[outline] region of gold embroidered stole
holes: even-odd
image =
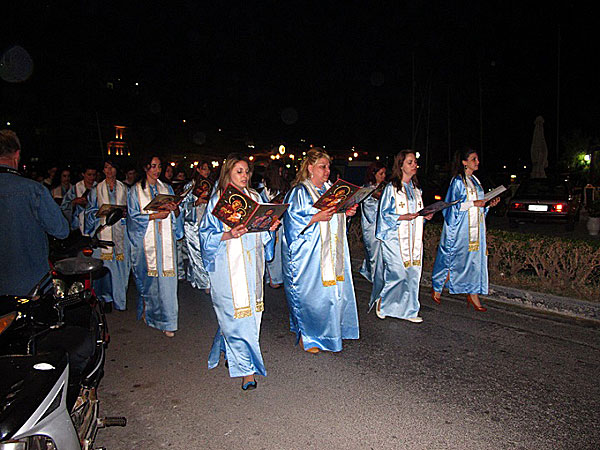
[[[321,240],[321,256],[320,261],[322,284],[325,286],[332,286],[337,284],[337,281],[344,281],[344,241],[346,230],[345,213],[339,213],[334,216],[337,223],[335,235],[331,230],[331,221],[322,221],[318,222]],[[308,180],[301,182],[307,189],[314,203],[318,200],[320,196],[316,187]],[[325,183],[325,189],[330,187],[330,183]]]
[[[101,250],[101,260],[113,260],[120,261],[124,260],[124,226],[119,222],[110,227],[106,228],[99,233],[99,239],[113,241],[116,246]],[[110,204],[110,195],[108,185],[105,180],[96,185],[97,201],[97,205],[99,209],[105,204]],[[119,205],[127,205],[127,192],[125,187],[120,181],[116,180],[115,185],[115,202]]]
[[[405,268],[412,266],[420,266],[421,262],[423,238],[423,228],[424,218],[420,216],[412,220],[403,220],[399,221],[398,232],[397,230],[400,249],[400,254]],[[403,191],[399,191],[395,187],[392,189],[395,205],[396,214],[402,215],[416,212],[423,207],[421,192],[417,189],[413,188],[414,199],[416,204],[416,211],[410,211],[408,193],[404,191],[405,187],[403,185]]]
[[[172,230],[171,213],[164,219],[160,219],[149,221],[144,238],[144,249],[147,265],[147,274],[151,277],[159,277],[158,271],[157,234],[161,236],[162,276],[167,277],[174,277],[176,273],[175,270],[174,257],[175,253]],[[142,208],[152,200],[152,194],[150,186],[146,183],[146,188],[142,189],[140,181],[136,185],[139,201],[141,214],[150,214],[154,212],[145,212]],[[170,194],[167,186],[158,179],[156,186],[158,193],[163,194]]]
[[[482,208],[474,206],[468,209],[469,231],[469,252],[479,251],[480,247],[480,225],[482,217]],[[462,178],[467,194],[467,201],[474,201],[479,200],[477,187],[473,181],[480,185],[479,181],[474,175],[470,178]]]
[[[243,237],[229,239],[225,242],[226,247],[229,278],[232,294],[234,310],[234,319],[248,317],[252,315],[250,292],[246,269],[247,264],[252,265],[252,251],[244,249],[243,241]],[[255,249],[256,253],[255,260],[255,275],[256,279],[255,286],[256,312],[260,312],[264,311],[264,295],[263,291],[264,261],[264,247],[262,242],[261,233],[253,233],[255,240]],[[260,201],[260,197],[256,191],[247,188],[244,192],[258,202]],[[224,224],[225,231],[229,231],[231,228]]]

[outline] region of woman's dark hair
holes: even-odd
[[[63,172],[67,172],[71,175],[72,172],[70,168],[65,166],[66,167],[61,167],[57,170],[56,175],[52,184],[51,189],[53,189],[61,185],[61,181],[62,175]]]
[[[466,161],[470,155],[478,152],[470,147],[465,147],[455,153],[452,164],[452,177],[459,175],[464,179],[465,177],[465,169],[462,161]]]
[[[268,190],[273,193],[278,192],[287,192],[289,189],[289,185],[283,176],[284,170],[284,164],[277,160],[272,160],[268,165],[263,176],[264,183]]]
[[[391,182],[395,188],[399,191],[403,191],[402,178],[402,167],[405,160],[408,155],[412,154],[416,157],[416,152],[411,149],[404,149],[399,152],[396,156],[394,160],[394,165],[393,165]],[[416,173],[412,178],[412,180],[414,187],[419,188],[420,186]]]
[[[159,159],[162,167],[163,162],[161,157],[157,155],[154,154],[149,156],[144,157],[141,161],[141,173],[143,173],[143,176],[141,178],[141,186],[143,190],[144,188],[145,190],[147,177],[146,172],[148,168],[149,168],[151,164],[153,159],[155,158]]]
[[[373,186],[376,182],[376,178],[375,176],[381,169],[386,168],[384,164],[378,161],[374,161],[367,169],[367,170],[365,178],[365,184],[368,185],[373,184]]]
[[[200,160],[197,166],[197,168],[201,168],[202,166],[206,164],[207,165],[209,170],[209,174],[208,178],[211,179],[212,172],[211,167],[211,165],[208,160]],[[198,171],[198,170],[195,169],[192,176],[192,179],[197,182],[199,181],[201,176]]]

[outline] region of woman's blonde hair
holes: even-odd
[[[316,147],[308,151],[294,180],[291,186],[296,186],[305,180],[311,178],[308,170],[308,165],[314,165],[319,159],[324,158],[331,163],[331,157],[321,148]]]
[[[218,183],[218,188],[221,192],[224,191],[227,186],[231,181],[231,172],[233,168],[238,162],[242,161],[246,162],[249,168],[249,174],[248,187],[250,187],[250,182],[252,175],[252,167],[247,157],[242,155],[238,153],[230,153],[227,157],[225,162],[222,167],[219,178]]]

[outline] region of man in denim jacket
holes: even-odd
[[[18,136],[12,130],[0,130],[0,295],[26,295],[49,269],[48,258],[48,244],[47,233],[58,238],[66,238],[69,232],[69,226],[60,209],[47,190],[41,183],[22,177],[18,171],[21,150]]]

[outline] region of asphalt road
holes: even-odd
[[[477,313],[458,298],[443,297],[442,306],[435,305],[422,291],[422,325],[393,319],[381,320],[365,311],[371,285],[355,275],[361,330],[361,340],[345,342],[343,352],[311,355],[293,346],[283,290],[266,289],[266,310],[263,317],[261,345],[269,377],[258,377],[258,390],[243,392],[240,379],[230,379],[224,366],[207,371],[207,355],[217,326],[209,296],[179,282],[180,330],[172,340],[134,319],[134,287],[130,286],[129,311],[109,314],[112,339],[100,393],[102,414],[127,416],[128,427],[99,430],[97,444],[112,449],[428,449],[597,449],[600,445],[600,328],[589,325],[492,305],[486,313]]]

